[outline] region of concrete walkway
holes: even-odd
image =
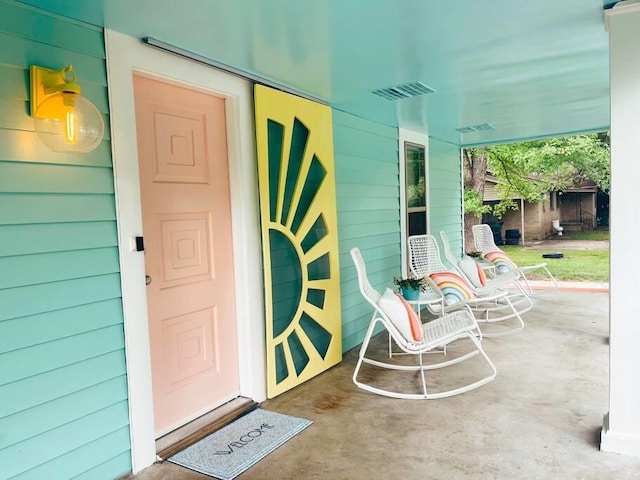
[[[357,389],[351,379],[359,349],[346,353],[342,363],[308,382],[262,404],[262,408],[310,419],[314,424],[239,476],[237,480],[264,479],[329,479],[333,480],[388,479],[499,479],[628,480],[640,478],[640,459],[599,452],[599,439],[603,415],[608,409],[608,294],[579,290],[539,292],[534,298],[534,309],[524,315],[525,329],[514,334],[482,340],[485,350],[497,366],[498,374],[494,381],[473,391],[441,400],[413,401],[386,398]],[[210,478],[164,462],[150,468],[135,480],[202,480]],[[437,371],[431,379],[437,388],[464,375],[476,375],[483,366],[475,357],[461,369],[454,367]],[[381,373],[372,366],[361,372],[366,380],[408,387],[416,385],[414,375]],[[385,356],[388,338],[381,333],[374,341],[377,355]]]
[[[609,292],[609,282],[590,282],[568,281],[559,281],[558,291],[573,291],[596,292]],[[533,290],[550,290],[555,288],[554,284],[549,281],[544,281],[530,280],[529,283]]]
[[[602,250],[609,249],[610,245],[608,240],[604,241],[584,240],[574,240],[563,237],[552,237],[554,238],[537,241],[528,242],[525,246],[526,249],[547,250],[551,252],[556,251],[561,251],[565,249]]]

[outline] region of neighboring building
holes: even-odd
[[[559,199],[561,223],[573,228],[584,230],[589,230],[601,226],[608,226],[608,194],[599,190],[595,182],[588,180],[584,180],[580,186],[567,188],[565,191],[558,193]]]
[[[483,223],[489,223],[494,229],[502,229],[501,233],[504,241],[507,230],[518,230],[520,242],[525,242],[541,240],[558,234],[552,226],[554,220],[559,220],[560,224],[566,232],[575,231],[589,230],[599,226],[608,226],[608,195],[599,191],[595,183],[590,180],[586,180],[578,187],[570,187],[561,192],[553,191],[545,193],[543,199],[538,202],[530,202],[517,195],[511,197],[517,208],[507,211],[500,219],[490,214],[483,214]],[[488,174],[485,180],[484,203],[488,205],[495,205],[499,200],[499,195],[496,189],[497,179]]]

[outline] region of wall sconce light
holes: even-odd
[[[31,95],[31,116],[35,118],[35,130],[43,142],[52,150],[58,152],[89,152],[95,149],[103,139],[104,133],[104,124],[102,116],[96,107],[91,102],[81,95],[81,87],[75,82],[76,76],[71,65],[65,67],[59,70],[52,70],[32,65],[30,69]]]

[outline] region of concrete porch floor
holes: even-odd
[[[261,405],[265,409],[311,419],[314,424],[236,478],[238,479],[404,479],[637,479],[640,475],[640,458],[599,452],[599,440],[603,414],[608,410],[608,294],[591,291],[546,291],[535,296],[534,309],[524,316],[525,328],[513,335],[483,339],[484,348],[496,365],[499,373],[494,381],[473,391],[445,399],[416,401],[385,398],[356,388],[351,379],[358,349],[348,352],[342,363],[307,383]],[[164,461],[135,476],[136,480],[190,480],[210,478]],[[387,346],[385,334],[376,337],[375,346],[382,354]],[[448,377],[447,368],[437,372],[436,382]],[[482,364],[473,359],[467,368],[467,374]]]

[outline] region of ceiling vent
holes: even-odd
[[[486,123],[482,124],[480,124],[471,126],[456,128],[455,130],[459,132],[460,133],[467,133],[494,130],[495,128],[493,125]]]
[[[435,92],[435,90],[420,82],[412,82],[372,91],[372,93],[388,100],[393,101]]]

